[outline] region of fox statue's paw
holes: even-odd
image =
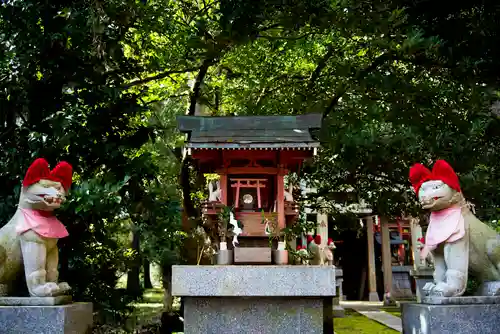
[[[461,296],[463,293],[461,286],[454,284],[446,282],[440,282],[436,284],[432,283],[428,283],[424,286],[423,290],[425,295],[429,297],[450,297]]]
[[[32,296],[37,297],[51,297],[59,294],[59,288],[57,284],[52,282],[42,284],[32,287],[30,292]]]
[[[426,296],[432,295],[431,294],[432,290],[436,287],[436,284],[432,282],[428,282],[423,286],[422,290]]]

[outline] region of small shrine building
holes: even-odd
[[[266,226],[262,222],[263,217],[276,223],[279,229],[293,223],[299,214],[297,205],[293,199],[292,188],[285,189],[285,176],[292,172],[299,172],[305,160],[314,156],[320,144],[314,137],[314,131],[321,128],[322,114],[308,114],[295,116],[238,116],[222,117],[200,116],[181,116],[177,118],[179,130],[187,135],[186,146],[187,154],[191,155],[198,165],[200,172],[219,174],[220,196],[204,204],[203,215],[215,219],[222,206],[233,207],[236,218],[243,223],[243,232],[238,238],[241,247],[262,247],[268,245],[268,236],[265,230]]]

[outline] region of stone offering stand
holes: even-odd
[[[342,275],[341,271],[332,266],[276,266],[272,265],[260,266],[174,266],[172,278],[173,295],[185,297],[184,316],[184,332],[188,334],[201,333],[306,333],[310,334],[321,333],[333,333],[333,298],[336,294],[336,274]]]
[[[174,266],[172,277],[172,294],[184,298],[184,330],[185,334],[214,333],[226,334],[237,333],[308,333],[333,333],[333,313],[341,313],[338,296],[343,273],[332,264],[334,246],[319,238],[309,243],[308,249],[297,248],[297,239],[305,236],[284,236],[283,229],[296,225],[300,209],[293,197],[294,187],[290,180],[285,190],[285,178],[292,172],[298,172],[303,161],[314,156],[319,145],[311,133],[321,127],[321,113],[300,116],[232,117],[214,117],[184,116],[178,117],[179,130],[187,134],[186,152],[197,162],[200,172],[218,174],[218,181],[209,183],[209,200],[202,206],[205,230],[218,232],[209,236],[216,253],[213,258],[216,265]]]

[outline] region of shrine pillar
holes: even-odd
[[[401,265],[403,265],[406,254],[405,248],[405,244],[403,243],[399,245],[398,250],[398,260]],[[401,220],[398,219],[397,224],[399,236],[401,240],[404,240],[403,229],[402,223]]]
[[[227,203],[228,183],[228,179],[226,170],[223,171],[225,172],[218,174],[220,175],[220,179],[221,195],[221,203],[227,206],[228,202]]]
[[[367,230],[367,240],[368,262],[368,271],[369,295],[369,301],[380,301],[377,291],[376,280],[375,254],[374,243],[374,235],[373,220],[373,216],[363,218],[366,224]]]
[[[383,281],[384,285],[384,293],[391,293],[392,287],[392,269],[390,237],[389,223],[386,217],[380,217],[381,238],[382,258]]]
[[[328,216],[325,214],[321,213],[317,213],[317,229],[316,234],[321,236],[321,246],[326,246],[328,237]]]
[[[278,227],[280,230],[285,227],[285,175],[286,173],[282,166],[281,168],[280,166],[276,180],[278,184],[276,188],[278,192],[278,194],[276,197],[277,205],[277,209],[276,211],[278,215]]]
[[[281,167],[279,170],[277,177],[277,211],[278,225],[279,229],[281,229],[285,227],[285,217],[284,196],[284,192],[285,190],[284,186],[284,182],[285,170]]]

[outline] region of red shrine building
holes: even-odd
[[[319,143],[314,137],[314,132],[320,129],[322,117],[320,113],[295,116],[243,116],[227,117],[181,116],[177,118],[179,130],[187,135],[186,145],[187,153],[196,161],[201,172],[219,174],[220,193],[216,200],[206,202],[203,214],[215,220],[221,206],[233,207],[236,219],[242,222],[244,227],[239,239],[241,247],[261,247],[268,244],[268,237],[265,232],[265,224],[262,224],[263,215],[271,221],[275,221],[280,229],[294,222],[299,213],[290,188],[285,187],[285,176],[291,172],[299,172],[305,160],[315,156]]]

